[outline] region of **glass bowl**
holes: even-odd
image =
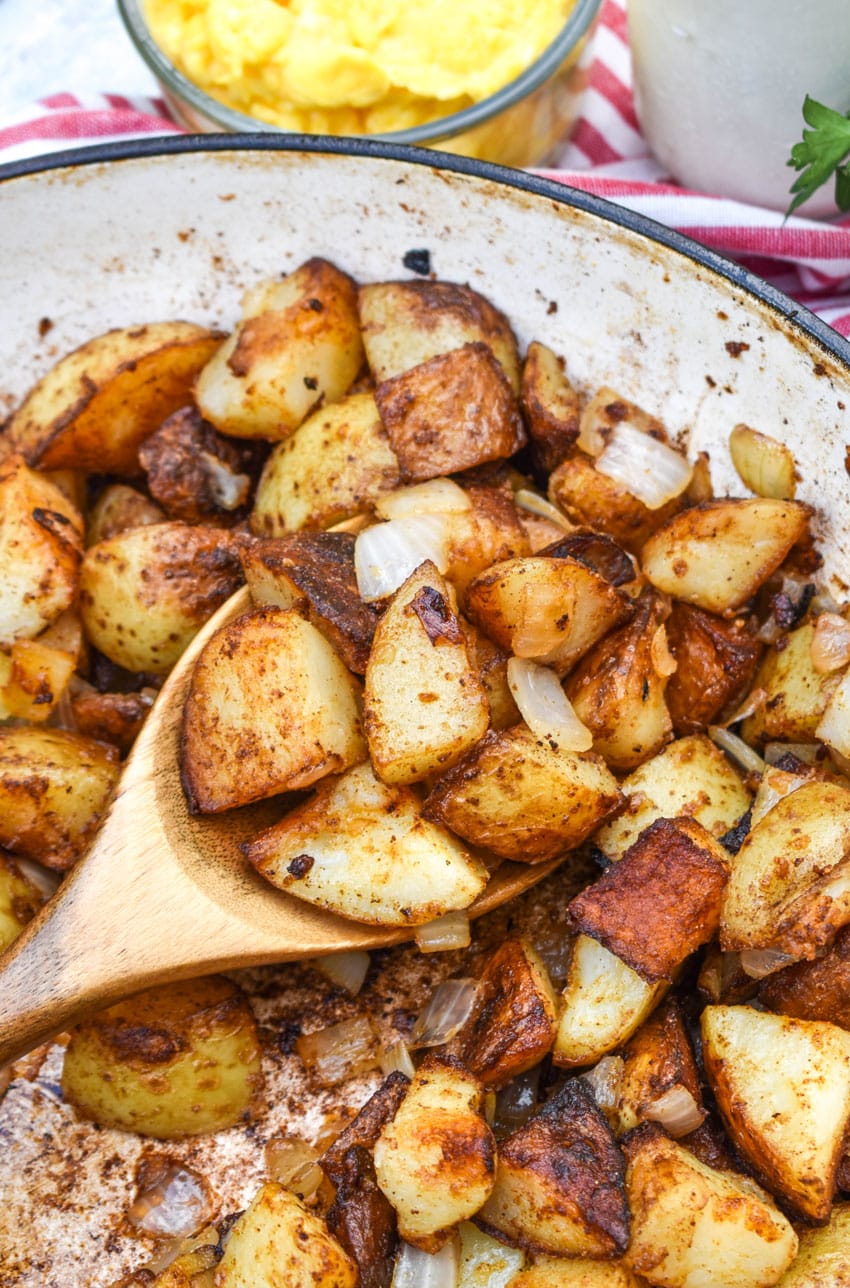
[[[602,0],[577,0],[558,36],[520,75],[492,95],[464,109],[417,126],[368,136],[382,141],[419,145],[516,167],[534,166],[552,159],[555,150],[569,138],[586,76],[583,54],[597,22]],[[153,39],[144,16],[142,0],[117,0],[118,8],[132,42],[157,79],[172,115],[181,125],[194,132],[281,133],[286,131],[233,109],[207,93],[178,70]]]

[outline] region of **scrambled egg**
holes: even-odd
[[[228,106],[285,130],[337,134],[370,134],[408,128],[459,110],[488,96],[517,76],[556,36],[575,0],[428,0],[251,0],[146,0],[146,16],[153,36],[169,58],[191,81]]]

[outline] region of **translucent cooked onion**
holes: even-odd
[[[792,774],[767,764],[761,777],[757,791],[752,804],[750,827],[754,828],[779,801],[811,780],[811,776],[807,774]]]
[[[432,561],[441,572],[445,572],[448,560],[449,516],[442,514],[418,514],[372,525],[359,533],[355,540],[354,559],[358,590],[362,599],[367,602],[379,600],[395,592],[415,569],[427,560]]]
[[[375,503],[375,511],[381,519],[394,520],[414,515],[459,513],[471,509],[471,502],[467,493],[455,482],[446,478],[438,478],[383,494]]]
[[[745,949],[740,952],[740,965],[744,972],[752,978],[761,979],[782,969],[797,960],[791,956],[775,949]]]
[[[342,988],[352,996],[357,996],[361,989],[370,965],[371,958],[368,952],[361,950],[352,950],[344,953],[331,954],[313,958],[311,964],[336,986]]]
[[[35,861],[15,855],[14,861],[15,865],[26,878],[32,882],[45,897],[51,896],[59,886],[62,880],[63,874],[46,868]]]
[[[739,737],[730,731],[719,726],[708,726],[709,737],[748,772],[762,773],[765,767],[765,762],[754,750]]]
[[[497,1093],[493,1122],[493,1129],[497,1136],[505,1136],[524,1125],[539,1107],[538,1100],[539,1079],[541,1070],[539,1065],[513,1079]]]
[[[823,612],[816,618],[810,650],[812,665],[818,674],[829,674],[850,664],[850,623],[837,613]]]
[[[400,1071],[412,1079],[415,1073],[415,1067],[407,1044],[400,1039],[387,1048],[382,1048],[379,1055],[380,1067],[385,1076],[396,1071]]]
[[[582,1076],[590,1086],[595,1100],[600,1109],[606,1114],[616,1109],[619,1102],[622,1079],[625,1066],[623,1059],[617,1056],[605,1056],[592,1067],[584,1072]]]
[[[609,432],[607,444],[594,463],[598,471],[619,483],[651,510],[656,510],[687,490],[693,469],[681,453],[623,421],[613,426]]]
[[[167,1168],[151,1187],[137,1194],[127,1212],[127,1220],[138,1231],[157,1237],[183,1238],[195,1233],[209,1220],[211,1213],[211,1197],[205,1182],[188,1168],[174,1165]]]
[[[815,731],[817,737],[832,750],[843,758],[850,758],[850,670],[842,678],[834,691]]]
[[[456,1239],[452,1238],[436,1254],[429,1254],[403,1241],[399,1243],[391,1288],[459,1288],[459,1247]]]
[[[566,532],[571,532],[575,530],[575,525],[552,503],[537,493],[525,488],[520,488],[515,491],[513,495],[514,502],[519,508],[548,519]]]
[[[723,726],[724,728],[737,723],[751,716],[763,706],[767,700],[768,695],[765,689],[758,687],[752,690],[743,700],[740,704],[725,720]]]
[[[297,1137],[283,1137],[268,1141],[265,1148],[266,1170],[269,1178],[278,1182],[304,1200],[309,1198],[318,1190],[324,1175],[318,1163],[320,1152],[316,1147]]]
[[[656,630],[650,644],[650,656],[654,672],[661,678],[668,678],[676,672],[678,664],[670,651],[665,625],[661,624]]]
[[[443,981],[436,989],[415,1022],[407,1045],[412,1049],[442,1045],[451,1040],[460,1030],[472,1011],[478,995],[479,985],[478,980],[463,977]]]
[[[251,488],[251,479],[248,475],[234,472],[226,463],[212,453],[200,451],[199,456],[206,470],[214,500],[223,509],[229,511],[235,510],[246,501]]]
[[[681,1085],[676,1085],[651,1102],[643,1111],[643,1116],[649,1120],[657,1122],[674,1138],[683,1136],[697,1129],[701,1124],[705,1115],[689,1090]]]
[[[567,750],[579,752],[590,750],[593,742],[593,734],[579,719],[565,693],[558,677],[552,669],[524,658],[512,657],[507,662],[507,679],[510,690],[521,716],[535,736],[554,743]]]
[[[350,1078],[379,1067],[377,1035],[369,1018],[364,1016],[344,1021],[319,1031],[299,1037],[296,1043],[296,1050],[317,1084],[324,1087],[336,1086]]]
[[[764,758],[769,765],[776,765],[783,758],[790,755],[804,764],[812,766],[816,765],[821,755],[822,748],[816,743],[798,743],[768,742],[764,749]]]
[[[729,437],[729,449],[733,464],[745,486],[759,497],[787,500],[793,499],[796,489],[794,456],[786,446],[777,440],[743,424],[735,425]]]
[[[464,911],[454,911],[416,928],[414,934],[415,941],[420,950],[425,953],[447,951],[469,947],[471,940],[469,916]]]

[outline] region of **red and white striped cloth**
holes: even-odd
[[[626,0],[604,0],[579,121],[572,139],[558,160],[558,168],[540,172],[634,210],[685,234],[740,263],[809,308],[845,336],[850,336],[850,216],[824,222],[795,216],[785,221],[780,213],[704,193],[686,190],[672,182],[646,147],[635,113],[625,8]],[[150,98],[130,98],[114,94],[71,95],[57,93],[0,125],[0,164],[78,145],[181,132],[162,100]]]

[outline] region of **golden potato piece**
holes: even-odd
[[[724,896],[721,918],[721,945],[728,951],[771,948],[797,958],[811,959],[834,938],[840,927],[850,921],[850,791],[836,784],[818,781],[806,783],[779,800],[749,833],[736,856]]]
[[[221,342],[221,334],[187,322],[169,321],[113,330],[91,340],[62,359],[42,378],[14,414],[7,429],[10,441],[31,463],[47,469],[75,468],[101,473],[138,474],[137,446],[177,409],[190,402],[195,378]]]
[[[850,1109],[850,1033],[832,1024],[774,1015],[746,1006],[707,1006],[701,1016],[702,1046],[706,1074],[730,1136],[762,1182],[799,1216],[814,1222],[823,1222],[829,1217]]]
[[[104,1125],[163,1139],[223,1130],[248,1117],[263,1085],[260,1048],[254,1016],[244,994],[233,982],[217,975],[151,989],[89,1017],[74,1027],[65,1056],[62,1078],[63,1094],[79,1115]]]
[[[734,708],[735,703],[750,687],[764,647],[747,628],[743,619],[726,620],[688,604],[676,603],[666,624],[669,648],[678,668],[670,678],[666,692],[666,700],[675,731],[679,735],[696,733],[715,723],[725,710]]]
[[[82,520],[79,512],[56,485],[28,467],[20,455],[12,455],[0,467],[0,646],[9,646],[18,638],[33,638],[71,606],[76,596],[82,548]]]
[[[778,1288],[850,1288],[850,1203],[844,1202],[834,1206],[827,1224],[820,1229],[805,1229],[801,1235],[798,1255],[778,1284]]]
[[[507,318],[486,299],[466,285],[426,280],[364,284],[359,291],[359,309],[367,358],[376,383],[381,383],[437,356],[479,341],[489,346],[502,367],[514,391],[519,391],[519,361],[516,340]]]
[[[40,891],[20,870],[9,855],[0,852],[0,951],[6,948],[18,935],[40,908],[44,900]]]
[[[181,748],[183,784],[193,812],[217,812],[284,792],[301,789],[362,759],[366,750],[359,723],[357,684],[322,634],[292,610],[265,608],[246,613],[216,632],[206,644],[195,666],[184,711]]]
[[[276,446],[267,460],[257,488],[250,524],[255,534],[276,537],[305,528],[326,528],[369,510],[370,506],[384,493],[396,488],[400,480],[399,465],[379,416],[373,395],[359,392],[311,414],[287,441]]]
[[[577,451],[560,463],[548,479],[548,498],[565,513],[569,519],[607,534],[631,553],[638,554],[649,536],[681,508],[681,498],[674,498],[658,509],[652,510],[627,490],[622,483],[598,471],[592,458],[583,452]]]
[[[490,712],[490,729],[503,730],[521,723],[522,718],[517,707],[507,679],[507,665],[510,655],[493,642],[465,618],[461,616],[460,621],[465,636],[470,657],[477,669],[486,694]]]
[[[421,925],[449,911],[467,907],[486,885],[487,871],[452,835],[421,816],[418,798],[410,788],[385,785],[375,777],[368,763],[319,785],[313,797],[243,846],[247,858],[274,884],[307,901],[370,925]]]
[[[120,483],[113,483],[104,488],[91,508],[86,525],[86,545],[91,546],[139,526],[166,522],[166,516],[162,508],[136,488]]]
[[[840,682],[841,672],[821,673],[815,670],[811,656],[811,647],[814,635],[814,624],[806,623],[782,637],[781,647],[772,647],[766,653],[753,679],[753,688],[764,690],[766,700],[742,723],[741,736],[751,745],[761,747],[768,741],[814,742],[820,720]]]
[[[413,783],[455,764],[486,732],[489,721],[489,704],[476,668],[472,665],[448,585],[433,563],[426,561],[405,580],[377,625],[365,675],[364,724],[370,755],[377,775],[387,783]]]
[[[629,1217],[624,1188],[624,1163],[607,1123],[584,1080],[573,1079],[548,1100],[541,1111],[500,1144],[495,1188],[475,1220],[487,1230],[529,1251],[566,1256],[607,1258],[624,1252],[629,1240]]]
[[[55,709],[75,670],[77,658],[68,651],[51,647],[38,640],[17,640],[12,646],[8,661],[8,674],[5,674],[7,658],[0,653],[0,718],[15,717],[35,724],[45,722]]]
[[[644,829],[658,818],[692,817],[717,839],[729,831],[747,811],[752,799],[739,772],[711,739],[704,735],[699,734],[675,740],[631,772],[620,784],[626,799],[625,808],[599,829],[593,842],[609,860],[618,860]]]
[[[665,982],[649,983],[594,938],[580,933],[573,944],[568,966],[567,978],[562,995],[562,1008],[553,1054],[554,1063],[563,1067],[576,1068],[592,1064],[627,1041],[664,995],[668,987]]]
[[[713,613],[735,613],[781,564],[793,545],[807,536],[811,508],[803,503],[762,498],[746,499],[723,498],[692,507],[671,518],[646,541],[641,552],[642,569],[651,583],[663,592]]]
[[[539,341],[532,341],[528,346],[522,372],[520,397],[536,460],[546,474],[552,472],[570,452],[579,434],[580,399],[566,374],[564,359]]]
[[[332,1236],[320,1216],[306,1208],[296,1196],[277,1183],[266,1182],[233,1227],[215,1277],[216,1288],[280,1288],[284,1285],[308,1285],[312,1288],[357,1288],[359,1279],[356,1265]]]
[[[431,1054],[424,1059],[391,1122],[384,1127],[373,1150],[377,1183],[397,1212],[400,1237],[427,1252],[436,1252],[446,1241],[452,1228],[478,1211],[493,1189],[496,1165],[495,1139],[483,1116],[484,1091],[480,1082],[458,1061]]]
[[[613,1261],[593,1261],[581,1259],[542,1257],[535,1260],[534,1265],[520,1272],[507,1282],[506,1288],[646,1288],[648,1281],[632,1272],[620,1259]]]
[[[567,751],[536,737],[524,723],[507,730],[488,732],[466,758],[435,782],[424,807],[425,816],[442,823],[467,840],[505,858],[526,862],[545,862],[579,846],[622,800],[616,780],[598,756]]]
[[[845,926],[837,935],[827,954],[810,961],[797,962],[763,979],[759,989],[759,1000],[771,1010],[802,1019],[828,1021],[850,1031],[850,926]]]
[[[699,1284],[722,1284],[728,1288],[771,1288],[794,1259],[799,1239],[787,1219],[745,1177],[707,1166],[652,1124],[643,1124],[623,1142],[628,1161],[626,1182],[632,1217],[632,1237],[625,1261],[659,1288],[693,1288]]]
[[[326,260],[311,258],[282,280],[264,281],[245,294],[241,321],[200,372],[194,393],[200,414],[224,434],[276,441],[286,439],[320,404],[337,402],[348,390],[359,373],[364,356],[357,314],[356,286],[351,278]]]
[[[530,554],[530,546],[521,522],[509,479],[498,474],[494,478],[474,482],[464,481],[463,491],[470,504],[467,509],[453,513],[448,523],[446,576],[461,597],[472,579],[495,562]]]
[[[64,730],[29,727],[0,728],[0,845],[58,870],[68,869],[85,850],[98,827],[119,773],[117,751],[93,740]]]

